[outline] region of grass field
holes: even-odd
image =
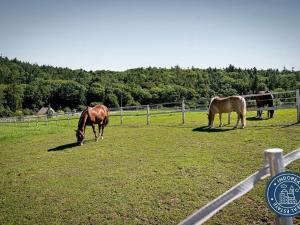
[[[181,125],[181,113],[151,116],[151,126],[146,127],[146,117],[124,117],[124,126],[119,126],[120,117],[111,117],[110,124],[104,132],[104,140],[94,143],[92,128],[87,128],[87,140],[83,146],[74,145],[77,119],[70,120],[70,126],[67,120],[60,122],[39,123],[37,127],[35,123],[11,124],[0,124],[0,224],[177,224],[187,216],[263,166],[263,150],[272,147],[281,147],[285,154],[300,147],[300,126],[295,124],[296,110],[277,110],[273,119],[256,120],[254,112],[248,113],[247,127],[243,129],[232,129],[232,124],[209,131],[205,127],[207,120],[205,113],[186,113],[186,125]],[[273,224],[273,215],[266,205],[264,198],[264,190],[267,179],[259,183],[251,192],[231,204],[211,218],[206,224],[222,225],[245,224]],[[296,161],[289,166],[286,170],[300,172],[300,161]],[[300,223],[300,219],[296,217],[294,224]],[[232,121],[233,125],[235,121],[234,115]],[[226,122],[225,114],[223,121]]]

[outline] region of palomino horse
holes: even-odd
[[[82,145],[85,137],[85,131],[86,125],[90,125],[92,126],[95,137],[95,141],[99,141],[98,140],[100,136],[100,130],[101,132],[101,139],[103,139],[103,134],[104,128],[108,123],[109,112],[107,107],[99,104],[93,107],[87,107],[82,113],[79,120],[78,124],[78,128],[79,129],[75,130],[78,144]],[[99,132],[97,137],[97,135],[95,129],[95,124],[98,124],[98,128]]]
[[[222,125],[222,113],[229,113],[233,111],[237,112],[237,122],[235,126],[236,129],[237,127],[240,119],[242,124],[241,128],[242,127],[243,129],[246,125],[246,102],[244,98],[240,96],[232,96],[228,97],[224,97],[224,98],[219,97],[215,97],[211,99],[208,111],[208,118],[209,122],[208,125],[210,129],[213,125],[214,119],[216,113],[219,113],[220,123],[220,128]]]
[[[273,104],[274,97],[271,92],[267,91],[259,91],[258,94],[263,94],[265,95],[260,95],[255,97],[256,99],[256,104],[258,109],[257,112],[257,117],[261,118],[262,116],[262,108],[267,105],[270,108],[270,107],[274,107],[274,102]],[[267,114],[269,118],[272,118],[274,114],[274,109],[269,109],[268,110],[268,114]]]

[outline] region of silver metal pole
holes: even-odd
[[[297,123],[300,123],[300,91],[298,88],[296,91],[296,101],[297,115]]]
[[[279,148],[275,148],[271,149],[268,149],[264,151],[264,157],[266,162],[269,163],[270,173],[270,174],[272,177],[278,174],[279,173],[286,171],[285,170],[283,162],[283,150]],[[293,217],[282,217],[276,216],[275,219],[275,225],[293,225]]]
[[[70,113],[68,113],[68,127],[70,127]]]
[[[185,122],[185,103],[183,99],[182,101],[182,124],[186,123]]]
[[[121,105],[120,110],[120,125],[123,125],[123,108]]]
[[[150,123],[150,108],[148,104],[147,106],[147,124],[149,127]]]

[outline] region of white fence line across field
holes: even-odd
[[[181,222],[180,225],[199,225],[204,223],[219,211],[227,205],[244,195],[254,188],[255,184],[259,181],[266,178],[270,175],[275,176],[278,172],[283,172],[285,167],[295,160],[300,159],[300,148],[286,155],[282,158],[282,149],[269,149],[265,150],[265,160],[266,164],[261,170],[257,171],[233,187],[191,215]],[[286,225],[291,225],[292,223],[291,219],[279,218],[275,218],[275,224]]]
[[[274,95],[285,94],[291,93],[295,93],[295,90],[290,90],[292,91],[277,92],[273,92],[258,94],[240,95],[245,98],[252,97],[260,96],[269,95],[270,93]]]
[[[190,112],[206,112],[208,108],[208,104],[204,104],[204,102],[208,103],[210,99],[203,98],[199,99],[200,104],[196,104],[190,101],[174,102],[163,103],[154,105],[126,106],[127,107],[114,108],[110,108],[111,116],[120,116],[120,125],[124,125],[124,117],[130,116],[146,116],[146,124],[150,126],[150,119],[151,115],[158,115],[178,113],[182,113],[181,121],[183,125],[186,120],[185,113]],[[272,92],[273,96],[277,96],[274,100],[275,103],[273,107],[257,108],[255,99],[250,99],[259,96],[270,95],[270,93],[265,94],[261,94],[241,95],[246,98],[247,106],[247,111],[268,110],[289,109],[295,107],[297,108],[297,122],[300,123],[300,99],[299,90],[294,91],[278,92]],[[40,120],[45,120],[47,124],[51,122],[55,122],[67,120],[70,127],[71,117],[78,116],[82,113],[78,112],[76,113],[54,114],[50,115],[53,120],[48,120],[48,115],[38,116],[28,116],[18,117],[0,118],[0,123],[18,123],[34,121],[38,124]],[[288,95],[290,96],[279,97],[281,95]],[[292,94],[295,97],[291,97]],[[287,103],[286,100],[290,100]]]

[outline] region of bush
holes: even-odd
[[[64,110],[62,111],[67,112],[71,112],[71,109],[68,107],[66,107],[62,109]]]
[[[27,108],[26,108],[21,111],[23,111],[23,115],[33,115],[33,111]]]
[[[93,107],[98,104],[104,104],[101,102],[92,102],[89,104],[92,108]]]
[[[60,109],[56,111],[58,114],[64,114],[64,111]]]
[[[119,108],[118,99],[116,95],[111,93],[112,94],[108,94],[106,98],[105,103],[108,107],[117,108]]]
[[[14,114],[15,116],[20,117],[24,115],[22,110],[16,110],[16,112]]]
[[[267,87],[265,83],[259,83],[257,87],[257,91],[266,91],[267,89]]]
[[[78,111],[84,111],[87,107],[84,105],[80,105],[77,107]]]
[[[13,112],[11,111],[9,107],[5,107],[1,106],[0,109],[0,117],[9,117],[13,116]]]
[[[139,102],[135,101],[133,99],[131,100],[127,103],[127,106],[140,106],[141,104]]]

